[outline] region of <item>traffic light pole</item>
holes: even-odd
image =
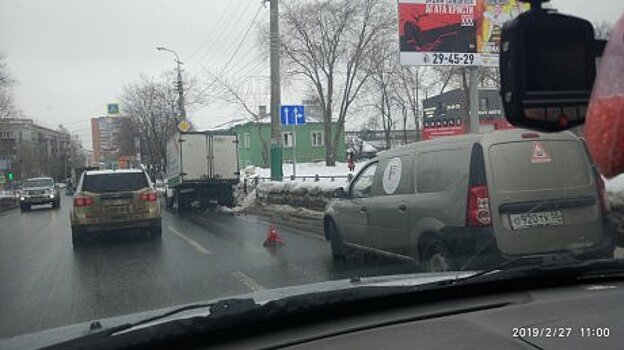
[[[468,132],[475,134],[479,132],[479,102],[478,79],[479,71],[478,67],[474,66],[475,67],[469,67],[469,88],[470,110],[470,123]]]
[[[275,181],[282,181],[283,176],[282,163],[282,147],[281,142],[280,111],[281,99],[279,49],[279,13],[278,0],[266,0],[270,2],[270,68],[271,90],[270,108],[271,120],[271,134],[270,151],[271,173],[271,179]]]

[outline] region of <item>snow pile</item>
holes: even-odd
[[[342,178],[335,178],[333,181],[344,180],[350,173],[346,163],[341,163],[337,162],[335,167],[326,166],[324,162],[318,162],[314,163],[296,163],[296,176],[298,177],[302,176],[313,177],[317,175],[324,177],[337,176]],[[262,178],[270,178],[270,168],[262,168],[252,167],[254,174]],[[283,164],[283,173],[284,177],[289,177],[293,174],[292,164]],[[331,182],[331,178],[320,178],[320,181],[327,182]],[[356,164],[356,171],[362,164]],[[312,181],[315,179],[307,178],[305,181]],[[304,181],[303,179],[296,179],[296,181]]]
[[[613,178],[605,181],[605,185],[609,200],[612,206],[620,207],[624,207],[624,174],[620,174],[620,175]]]
[[[259,184],[256,189],[258,201],[262,203],[280,204],[287,205],[315,210],[323,210],[327,204],[334,198],[334,193],[336,189],[347,185],[347,181],[321,182],[307,182],[290,181],[286,182],[264,182]]]
[[[0,199],[8,198],[9,199],[15,199],[17,196],[16,192],[10,191],[0,191]]]

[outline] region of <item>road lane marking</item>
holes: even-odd
[[[254,292],[258,292],[267,289],[261,285],[252,278],[240,271],[238,271],[231,274],[237,279],[244,285]]]
[[[172,226],[168,226],[168,230],[170,231],[179,238],[181,239],[190,245],[202,254],[207,255],[211,254],[211,252],[206,248],[199,243],[185,235],[181,233],[173,227]]]

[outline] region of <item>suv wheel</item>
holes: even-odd
[[[439,239],[435,238],[426,243],[421,253],[421,265],[426,271],[433,272],[454,271],[456,268],[454,259],[450,250],[444,242]]]
[[[73,228],[71,230],[72,243],[74,248],[76,248],[84,243],[84,233],[80,230]]]

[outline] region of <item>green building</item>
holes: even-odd
[[[324,127],[322,122],[313,118],[304,125],[282,127],[283,162],[292,162],[294,153],[297,163],[324,161],[326,154],[324,139]],[[252,165],[262,167],[269,167],[269,155],[271,126],[268,121],[254,122],[241,118],[222,125],[214,129],[227,130],[237,133],[239,140],[239,154],[241,167]],[[346,151],[344,130],[338,140],[336,162],[346,162]],[[335,122],[332,126],[332,137],[337,129]]]

